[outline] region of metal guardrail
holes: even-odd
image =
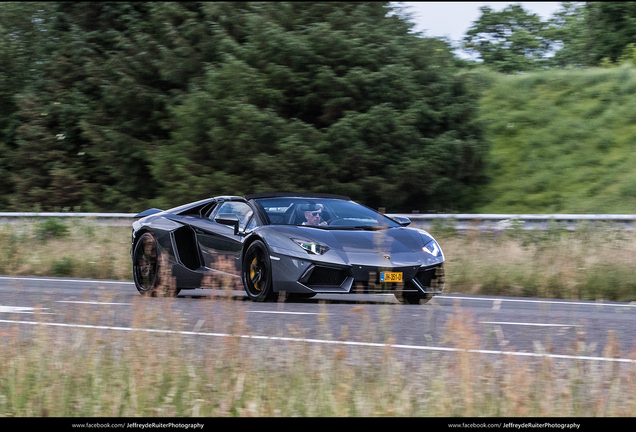
[[[97,225],[108,226],[130,226],[136,213],[83,213],[61,212],[0,212],[0,225],[5,224],[14,224],[22,222],[25,219],[38,219],[50,217],[64,218],[84,220],[89,221]]]
[[[634,230],[636,219],[636,215],[596,214],[421,214],[417,213],[409,214],[387,214],[387,216],[399,216],[409,218],[412,222],[412,226],[425,229],[430,229],[434,227],[453,228],[460,230],[473,229],[487,230],[522,229],[548,229],[553,227],[573,230],[580,226],[603,227],[627,230]],[[125,226],[130,225],[136,213],[82,213],[60,212],[0,212],[0,224],[16,223],[27,218],[35,219],[48,217],[89,219],[98,225]]]
[[[487,230],[521,229],[525,230],[558,228],[572,230],[584,226],[595,228],[601,227],[614,229],[633,230],[636,219],[636,215],[594,214],[394,214],[388,216],[398,216],[407,217],[412,221],[412,225],[425,229],[434,227],[453,228],[460,230],[474,229]]]
[[[28,217],[83,217],[106,218],[132,218],[138,213],[92,213],[70,212],[0,212],[0,218],[4,218],[9,217],[9,218]]]

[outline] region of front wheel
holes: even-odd
[[[133,256],[133,274],[136,287],[140,294],[147,296],[155,296],[159,295],[168,296],[176,296],[179,292],[178,288],[165,286],[168,281],[163,281],[161,271],[162,266],[161,255],[155,238],[153,234],[146,232],[140,237],[135,246]]]
[[[256,239],[248,248],[243,258],[242,282],[247,295],[253,301],[261,302],[274,299],[274,295],[272,285],[272,275],[271,262],[267,248],[262,241]]]

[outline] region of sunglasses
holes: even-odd
[[[321,211],[313,211],[315,212],[311,212],[311,216],[315,217],[321,215]]]

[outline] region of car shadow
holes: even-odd
[[[335,294],[331,295],[319,294],[311,298],[307,299],[290,298],[286,297],[278,300],[286,303],[313,304],[397,304],[402,304],[392,295],[364,294]],[[195,300],[200,299],[222,299],[236,301],[251,301],[243,291],[228,291],[205,289],[207,290],[184,290],[177,296],[178,298]],[[276,300],[271,302],[275,304]]]

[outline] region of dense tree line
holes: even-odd
[[[404,12],[388,3],[373,2],[29,2],[0,4],[0,210],[69,209],[88,211],[137,211],[149,206],[167,207],[218,194],[237,194],[281,190],[298,190],[346,194],[370,206],[395,210],[464,209],[470,206],[474,188],[483,180],[481,172],[486,146],[476,117],[477,95],[456,68],[456,60],[447,41],[416,36]]]
[[[389,2],[0,2],[0,210],[79,209],[86,211],[135,211],[151,206],[166,207],[213,195],[288,190],[342,193],[375,208],[382,206],[393,211],[470,210],[484,177],[483,167],[488,148],[477,113],[479,95],[465,67],[478,64],[459,61],[448,41],[414,34],[406,11]],[[547,21],[514,4],[497,13],[486,6],[464,39],[464,49],[472,51],[483,65],[505,73],[560,67],[590,67],[636,60],[636,2],[566,3]]]

